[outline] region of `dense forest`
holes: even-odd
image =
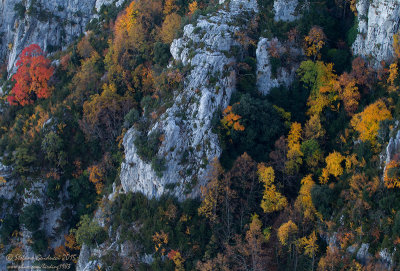
[[[124,136],[132,127],[138,132],[133,144],[138,155],[161,179],[166,169],[166,158],[159,153],[160,146],[165,143],[165,135],[153,127],[174,104],[186,85],[186,79],[194,67],[173,59],[170,51],[171,43],[183,35],[185,26],[193,24],[193,34],[206,35],[195,23],[221,10],[229,10],[230,1],[137,0],[124,2],[121,6],[103,5],[96,18],[92,19],[79,39],[62,50],[58,48],[47,52],[37,44],[28,45],[19,56],[14,73],[7,70],[6,63],[1,67],[3,94],[0,104],[0,153],[2,166],[13,169],[0,180],[0,190],[12,183],[15,194],[12,198],[0,197],[2,211],[0,233],[0,252],[9,258],[8,265],[22,264],[26,245],[36,255],[60,257],[58,261],[40,261],[35,264],[71,264],[70,270],[76,270],[79,258],[62,259],[65,254],[78,255],[83,247],[91,249],[94,266],[87,270],[398,270],[400,261],[400,155],[385,153],[389,139],[395,138],[400,128],[400,80],[398,68],[400,61],[400,42],[398,34],[393,35],[393,60],[379,61],[353,54],[352,45],[358,33],[358,16],[355,0],[298,1],[295,21],[275,21],[273,12],[274,0],[259,0],[256,16],[244,15],[233,36],[237,44],[224,54],[233,61],[226,71],[235,75],[235,90],[230,97],[228,106],[214,110],[211,132],[218,136],[222,154],[212,160],[203,157],[203,168],[208,170],[207,178],[184,184],[185,196],[178,198],[172,191],[180,184],[170,183],[161,197],[149,197],[138,191],[121,191],[120,172],[124,158]],[[261,37],[269,40],[268,54],[272,78],[277,78],[282,67],[294,70],[292,82],[275,86],[266,93],[259,92],[257,81],[257,43]],[[61,209],[58,225],[50,237],[45,230],[43,215],[49,207]],[[24,201],[23,196],[39,183],[45,186],[44,204]],[[51,16],[33,4],[29,7],[22,4],[14,6],[21,16]],[[207,84],[217,93],[222,90],[216,82],[226,74],[209,75]],[[127,253],[110,249],[114,243],[130,247]],[[181,163],[192,163],[190,151],[182,154]],[[197,56],[194,49],[188,53],[191,60]],[[49,245],[53,240],[62,240],[56,247]],[[21,234],[29,231],[28,242]],[[93,256],[96,249],[102,252]]]

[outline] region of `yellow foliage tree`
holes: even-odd
[[[337,177],[343,174],[343,168],[341,165],[342,161],[345,160],[344,156],[338,152],[334,151],[334,152],[329,154],[326,158],[325,160],[326,162],[326,166],[323,170],[322,176],[320,177],[320,181],[321,183],[325,183],[328,181],[329,175],[333,175],[333,176]]]
[[[181,23],[181,17],[176,13],[171,13],[166,16],[161,28],[160,35],[163,42],[169,44],[173,41],[176,32],[179,28]]]
[[[384,120],[392,119],[391,112],[387,108],[385,104],[382,100],[379,100],[374,103],[366,107],[363,112],[354,115],[350,122],[352,127],[359,133],[359,138],[363,141],[369,141],[373,144],[376,144],[376,140],[378,133],[379,127],[379,123]]]
[[[164,255],[165,249],[161,246],[168,244],[168,234],[161,230],[160,232],[156,232],[152,237],[153,241],[155,245],[155,248],[156,252],[160,250],[161,248],[161,254]]]
[[[266,240],[261,229],[262,229],[262,223],[259,218],[258,214],[253,214],[251,218],[251,223],[249,224],[249,228],[246,233],[245,240],[246,242],[240,246],[243,250],[245,255],[249,255],[251,259],[251,270],[262,270],[264,263],[263,254],[263,250],[262,246],[265,240]]]
[[[387,80],[387,82],[389,85],[388,90],[390,91],[388,92],[393,92],[397,90],[397,85],[396,87],[395,82],[398,76],[398,67],[397,63],[392,63],[390,66],[389,72],[389,76]]]
[[[291,220],[289,220],[289,221],[281,225],[278,230],[277,235],[280,242],[283,246],[290,245],[295,239],[295,235],[297,234],[298,230],[298,228],[296,224]]]
[[[300,123],[295,122],[293,123],[292,123],[290,131],[287,139],[288,145],[287,160],[285,164],[285,169],[286,173],[293,175],[297,173],[299,170],[302,163],[302,158],[303,154],[300,149],[301,148],[300,141],[302,138],[302,128]]]
[[[315,184],[316,183],[312,180],[312,176],[311,174],[304,177],[301,181],[301,186],[298,197],[297,198],[295,202],[295,208],[301,212],[306,220],[314,220],[315,216],[322,220],[322,216],[317,211],[312,201],[311,195],[311,191]]]
[[[291,124],[291,129],[288,136],[288,146],[289,150],[291,149],[296,150],[300,150],[300,141],[302,137],[301,135],[302,131],[302,128],[300,123],[295,122]]]
[[[400,186],[400,177],[398,173],[399,171],[400,166],[400,162],[394,159],[395,160],[392,160],[386,165],[384,173],[384,182],[385,186],[389,189],[395,188],[399,188]]]
[[[313,26],[310,30],[308,34],[304,39],[305,43],[305,52],[307,56],[314,56],[314,61],[317,57],[319,60],[320,56],[320,51],[324,45],[325,43],[326,37],[321,27],[317,26]]]
[[[279,192],[278,192],[274,183],[275,177],[274,171],[272,167],[267,167],[262,163],[258,165],[258,170],[259,180],[264,183],[264,189],[263,198],[261,204],[261,206],[265,213],[269,213],[281,210],[286,207],[288,203],[286,198]]]
[[[208,218],[212,223],[217,219],[216,208],[217,210],[218,199],[219,195],[223,188],[221,186],[219,180],[219,176],[223,173],[223,169],[219,162],[217,158],[215,158],[212,163],[212,169],[209,177],[209,181],[205,187],[201,186],[202,202],[198,210],[198,213]]]
[[[306,139],[320,139],[324,137],[325,133],[325,131],[321,123],[320,118],[318,115],[312,115],[305,125],[304,131],[304,135]]]
[[[357,2],[356,0],[345,0],[349,3],[350,9],[354,14],[356,16],[358,15],[357,8],[356,6]]]
[[[163,12],[164,15],[168,15],[174,12],[175,12],[179,11],[179,7],[176,5],[176,1],[174,0],[166,0],[164,5]]]
[[[194,14],[195,11],[198,10],[198,5],[197,1],[192,1],[194,2],[189,3],[189,13],[187,14],[191,15]]]
[[[315,256],[318,251],[319,247],[317,243],[317,236],[315,231],[314,231],[307,237],[302,237],[299,241],[299,246],[303,248],[304,250],[304,254],[312,258],[312,268],[314,268],[315,258]]]
[[[334,103],[338,98],[338,92],[340,88],[338,77],[334,72],[332,63],[325,64],[324,62],[320,61],[315,62],[308,60],[301,63],[300,67],[297,72],[301,77],[301,81],[305,83],[310,89],[310,95],[307,104],[309,107],[307,114],[311,116],[316,114],[317,115],[321,114],[326,107],[330,106],[332,110],[337,110]]]
[[[138,10],[136,6],[136,1],[132,1],[129,5],[122,13],[118,18],[116,21],[115,25],[115,29],[116,33],[122,33],[127,32],[127,33],[131,32],[136,22],[136,18],[138,14]]]

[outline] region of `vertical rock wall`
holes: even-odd
[[[396,0],[357,0],[358,22],[358,33],[355,41],[352,46],[354,55],[361,55],[371,60],[376,66],[381,61],[391,61],[393,58],[393,35],[399,32],[400,12],[400,1]]]

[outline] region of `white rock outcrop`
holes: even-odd
[[[164,158],[166,168],[161,178],[157,176],[150,164],[140,158],[133,143],[138,132],[132,127],[126,134],[123,142],[125,149],[125,160],[122,164],[120,177],[122,185],[124,191],[139,191],[150,197],[158,197],[169,190],[165,187],[169,184],[176,186],[170,191],[180,199],[188,197],[195,197],[199,195],[199,185],[206,182],[209,169],[209,164],[215,157],[219,157],[221,153],[218,136],[211,131],[214,113],[219,109],[223,109],[228,105],[231,95],[235,90],[236,78],[235,73],[229,64],[234,62],[235,58],[231,53],[232,46],[240,46],[233,36],[235,32],[246,26],[245,20],[249,20],[257,10],[257,0],[231,0],[228,10],[220,10],[209,16],[199,18],[195,25],[190,24],[185,26],[183,37],[173,41],[170,50],[175,61],[180,61],[185,65],[190,65],[191,71],[185,79],[183,91],[174,93],[174,103],[151,128],[150,131],[160,131],[164,136],[163,142],[158,152],[158,156]]]
[[[352,46],[354,55],[360,55],[371,59],[376,66],[381,60],[388,61],[393,60],[393,35],[399,31],[400,13],[400,1],[396,0],[359,0],[356,5],[358,13],[358,34],[355,41]]]
[[[392,159],[395,154],[399,154],[400,152],[400,130],[398,130],[396,135],[395,137],[391,137],[388,144],[386,148],[386,152],[383,158],[384,158],[384,163],[385,165],[389,163]]]
[[[296,13],[296,9],[298,5],[298,0],[277,0],[275,1],[274,2],[274,7],[273,5],[275,15],[274,18],[275,21],[285,21],[290,22],[295,20],[299,17]]]
[[[257,64],[257,87],[259,92],[265,95],[268,94],[271,89],[275,87],[284,86],[288,87],[295,79],[295,73],[299,65],[299,63],[294,58],[302,54],[301,50],[290,46],[285,48],[276,38],[271,41],[265,38],[260,38],[258,43],[256,52]],[[273,43],[279,55],[286,53],[292,56],[294,56],[289,68],[285,68],[280,66],[276,68],[276,77],[272,73],[272,66],[270,61],[271,57],[269,51]]]
[[[14,71],[16,60],[23,49],[29,45],[35,43],[41,46],[43,50],[47,51],[51,48],[59,48],[64,47],[73,41],[84,32],[86,26],[89,21],[96,16],[95,10],[100,8],[103,4],[110,4],[117,1],[111,0],[87,0],[83,1],[73,0],[54,0],[50,1],[42,0],[2,0],[0,4],[0,59],[6,61],[8,71]],[[25,7],[26,11],[21,17],[15,9],[17,6]],[[116,3],[121,5],[121,0]]]

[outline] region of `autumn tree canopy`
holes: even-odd
[[[272,167],[267,167],[263,164],[259,164],[258,167],[259,180],[264,184],[264,189],[263,198],[261,204],[262,209],[267,213],[271,213],[272,212],[281,210],[288,205],[287,199],[278,191],[274,183],[275,177],[274,171]]]
[[[382,100],[379,100],[374,103],[366,107],[363,112],[354,115],[351,121],[351,124],[355,130],[359,132],[359,138],[363,141],[369,141],[372,143],[376,143],[376,138],[378,134],[380,120],[381,121],[388,119],[392,119],[391,112],[387,108],[385,104]]]
[[[325,43],[326,37],[321,27],[317,26],[313,26],[310,30],[308,34],[304,39],[305,43],[305,52],[307,56],[312,56],[319,59],[320,57],[320,51],[324,45]]]
[[[54,69],[51,65],[50,60],[46,58],[44,53],[38,44],[32,44],[24,49],[21,54],[19,59],[15,65],[19,68],[12,78],[15,84],[7,98],[8,102],[12,105],[20,105],[24,106],[33,103],[36,99],[43,98],[48,98],[52,92],[52,88],[47,84],[54,72]]]

